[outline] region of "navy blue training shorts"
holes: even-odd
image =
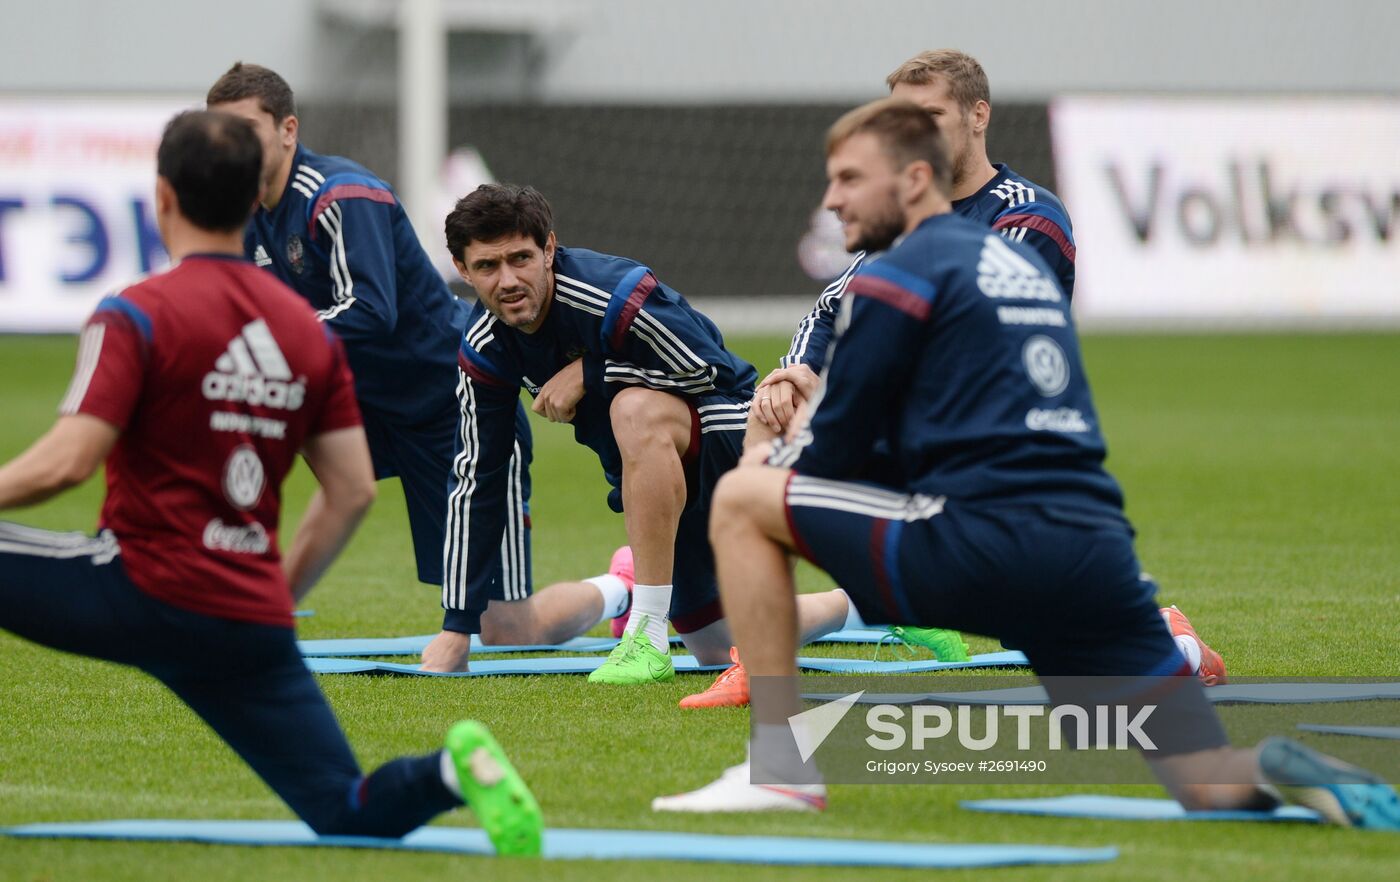
[[[949,628],[995,637],[1023,651],[1041,677],[1152,677],[1190,674],[1155,604],[1155,584],[1142,578],[1129,527],[1097,514],[1051,506],[974,504],[919,494],[905,494],[871,484],[832,481],[793,474],[784,493],[788,521],[798,552],[835,578],[867,622]],[[1181,750],[1224,745],[1225,735],[1193,677],[1183,684],[1185,712],[1199,717],[1198,731]]]

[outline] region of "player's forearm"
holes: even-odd
[[[30,506],[40,503],[86,480],[94,470],[87,462],[81,461],[55,442],[54,432],[50,431],[22,454],[0,468],[0,510]]]
[[[295,535],[292,545],[284,560],[284,566],[294,599],[299,603],[320,579],[348,542],[373,500],[374,496],[372,487],[370,491],[353,498],[330,500],[324,489],[318,490],[312,499]]]
[[[0,469],[0,510],[26,507],[39,504],[80,483],[82,478],[75,479],[60,470],[37,470],[29,467],[18,459]]]

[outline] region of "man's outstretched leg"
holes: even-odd
[[[481,620],[481,639],[486,646],[515,645],[551,645],[565,642],[623,613],[629,605],[631,582],[612,573],[578,582],[565,582],[553,584],[523,600],[509,601],[492,600]]]
[[[1226,747],[1177,756],[1150,762],[1152,769],[1169,793],[1187,810],[1271,810],[1285,800],[1316,810],[1328,824],[1369,829],[1400,830],[1400,798],[1393,787],[1375,774],[1316,751],[1290,738],[1272,737],[1251,748]]]
[[[444,749],[423,755],[394,759],[363,776],[344,734],[314,680],[302,662],[289,629],[217,621],[194,642],[186,640],[159,660],[143,665],[182,699],[318,834],[399,837],[463,803],[468,804],[501,854],[539,854],[543,821],[533,795],[485,727],[474,721],[459,722],[447,734]],[[191,656],[195,649],[220,662],[203,664]],[[183,634],[190,632],[187,621],[180,626]]]
[[[556,583],[534,593],[525,585],[526,597],[510,600],[493,597],[480,617],[479,625],[482,644],[489,646],[516,645],[553,645],[578,637],[597,625],[624,614],[631,601],[632,580],[630,571],[614,567],[610,572],[581,581]],[[432,671],[468,671],[471,646],[469,633],[449,630],[437,636],[424,651],[422,669]]]
[[[398,837],[468,800],[501,853],[538,853],[540,813],[523,782],[485,730],[449,734],[446,751],[396,759],[363,777],[343,732],[298,651],[292,628],[223,619],[174,607],[144,593],[127,578],[117,546],[109,533],[95,539],[74,533],[54,533],[0,523],[0,535],[10,549],[0,553],[0,627],[39,643],[73,653],[136,666],[159,679],[204,720],[317,833]]]

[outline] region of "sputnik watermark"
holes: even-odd
[[[1007,717],[1014,720],[1017,751],[1032,750],[1032,719],[1048,716],[1045,747],[1050,750],[1065,750],[1064,724],[1073,721],[1076,735],[1072,745],[1074,749],[1125,750],[1134,748],[1151,752],[1158,748],[1142,728],[1156,709],[1156,704],[1136,707],[1100,705],[1089,708],[1067,705],[1047,709],[1043,706],[991,706],[980,708],[962,705],[952,708],[941,706],[916,706],[908,709],[890,705],[875,705],[866,712],[866,724],[872,731],[864,743],[877,750],[889,751],[903,749],[907,744],[915,750],[924,750],[930,744],[956,733],[957,742],[968,751],[987,751],[999,745],[1003,730],[999,721]],[[980,734],[976,734],[977,716],[982,717]]]
[[[1073,749],[1157,750],[1156,745],[1142,728],[1156,709],[1156,704],[1135,707],[1099,705],[1089,708],[1067,704],[1049,709],[1038,705],[991,706],[976,708],[968,705],[903,707],[879,703],[866,709],[865,722],[870,732],[863,741],[871,748],[884,751],[928,749],[930,744],[955,735],[958,744],[966,750],[985,751],[999,746],[1003,733],[1002,718],[1014,720],[1016,750],[1032,750],[1032,719],[1047,717],[1044,747],[1050,750],[1063,750],[1066,746],[1065,725],[1073,722],[1075,735],[1070,745]],[[810,759],[864,694],[863,690],[789,717],[788,722],[803,762]],[[981,717],[979,734],[977,719]]]
[[[823,776],[828,783],[974,783],[994,774],[997,783],[1147,784],[1155,781],[1151,761],[1210,749],[1231,742],[1246,744],[1328,723],[1355,727],[1359,722],[1393,722],[1393,699],[1400,699],[1400,684],[1392,681],[1343,682],[1321,681],[1243,682],[1205,690],[1197,680],[1182,676],[1126,677],[983,677],[829,676],[798,678],[751,678],[754,723],[750,751],[752,769],[777,781],[796,769]],[[1355,739],[1335,746],[1347,761],[1367,768],[1398,769],[1396,757],[1383,753],[1394,741]],[[1235,784],[1235,770],[1210,766],[1195,784]],[[796,691],[805,703],[794,706],[790,696]]]

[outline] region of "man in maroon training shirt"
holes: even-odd
[[[292,615],[294,600],[308,591],[342,548],[374,497],[374,478],[349,369],[340,343],[290,289],[242,258],[242,229],[258,196],[262,148],[248,124],[226,114],[196,112],[179,115],[166,128],[159,151],[156,202],[160,231],[175,265],[102,301],[82,332],[76,370],[53,429],[0,471],[0,510],[37,503],[87,478],[106,459],[107,492],[98,535],[56,533],[0,522],[0,627],[53,648],[132,665],[161,680],[212,727],[308,825],[321,834],[400,836],[467,799],[501,852],[538,852],[541,825],[538,807],[494,740],[478,723],[461,722],[449,732],[445,751],[396,759],[364,777],[337,722],[297,650]],[[300,451],[321,483],[284,562],[277,546],[281,485]]]

